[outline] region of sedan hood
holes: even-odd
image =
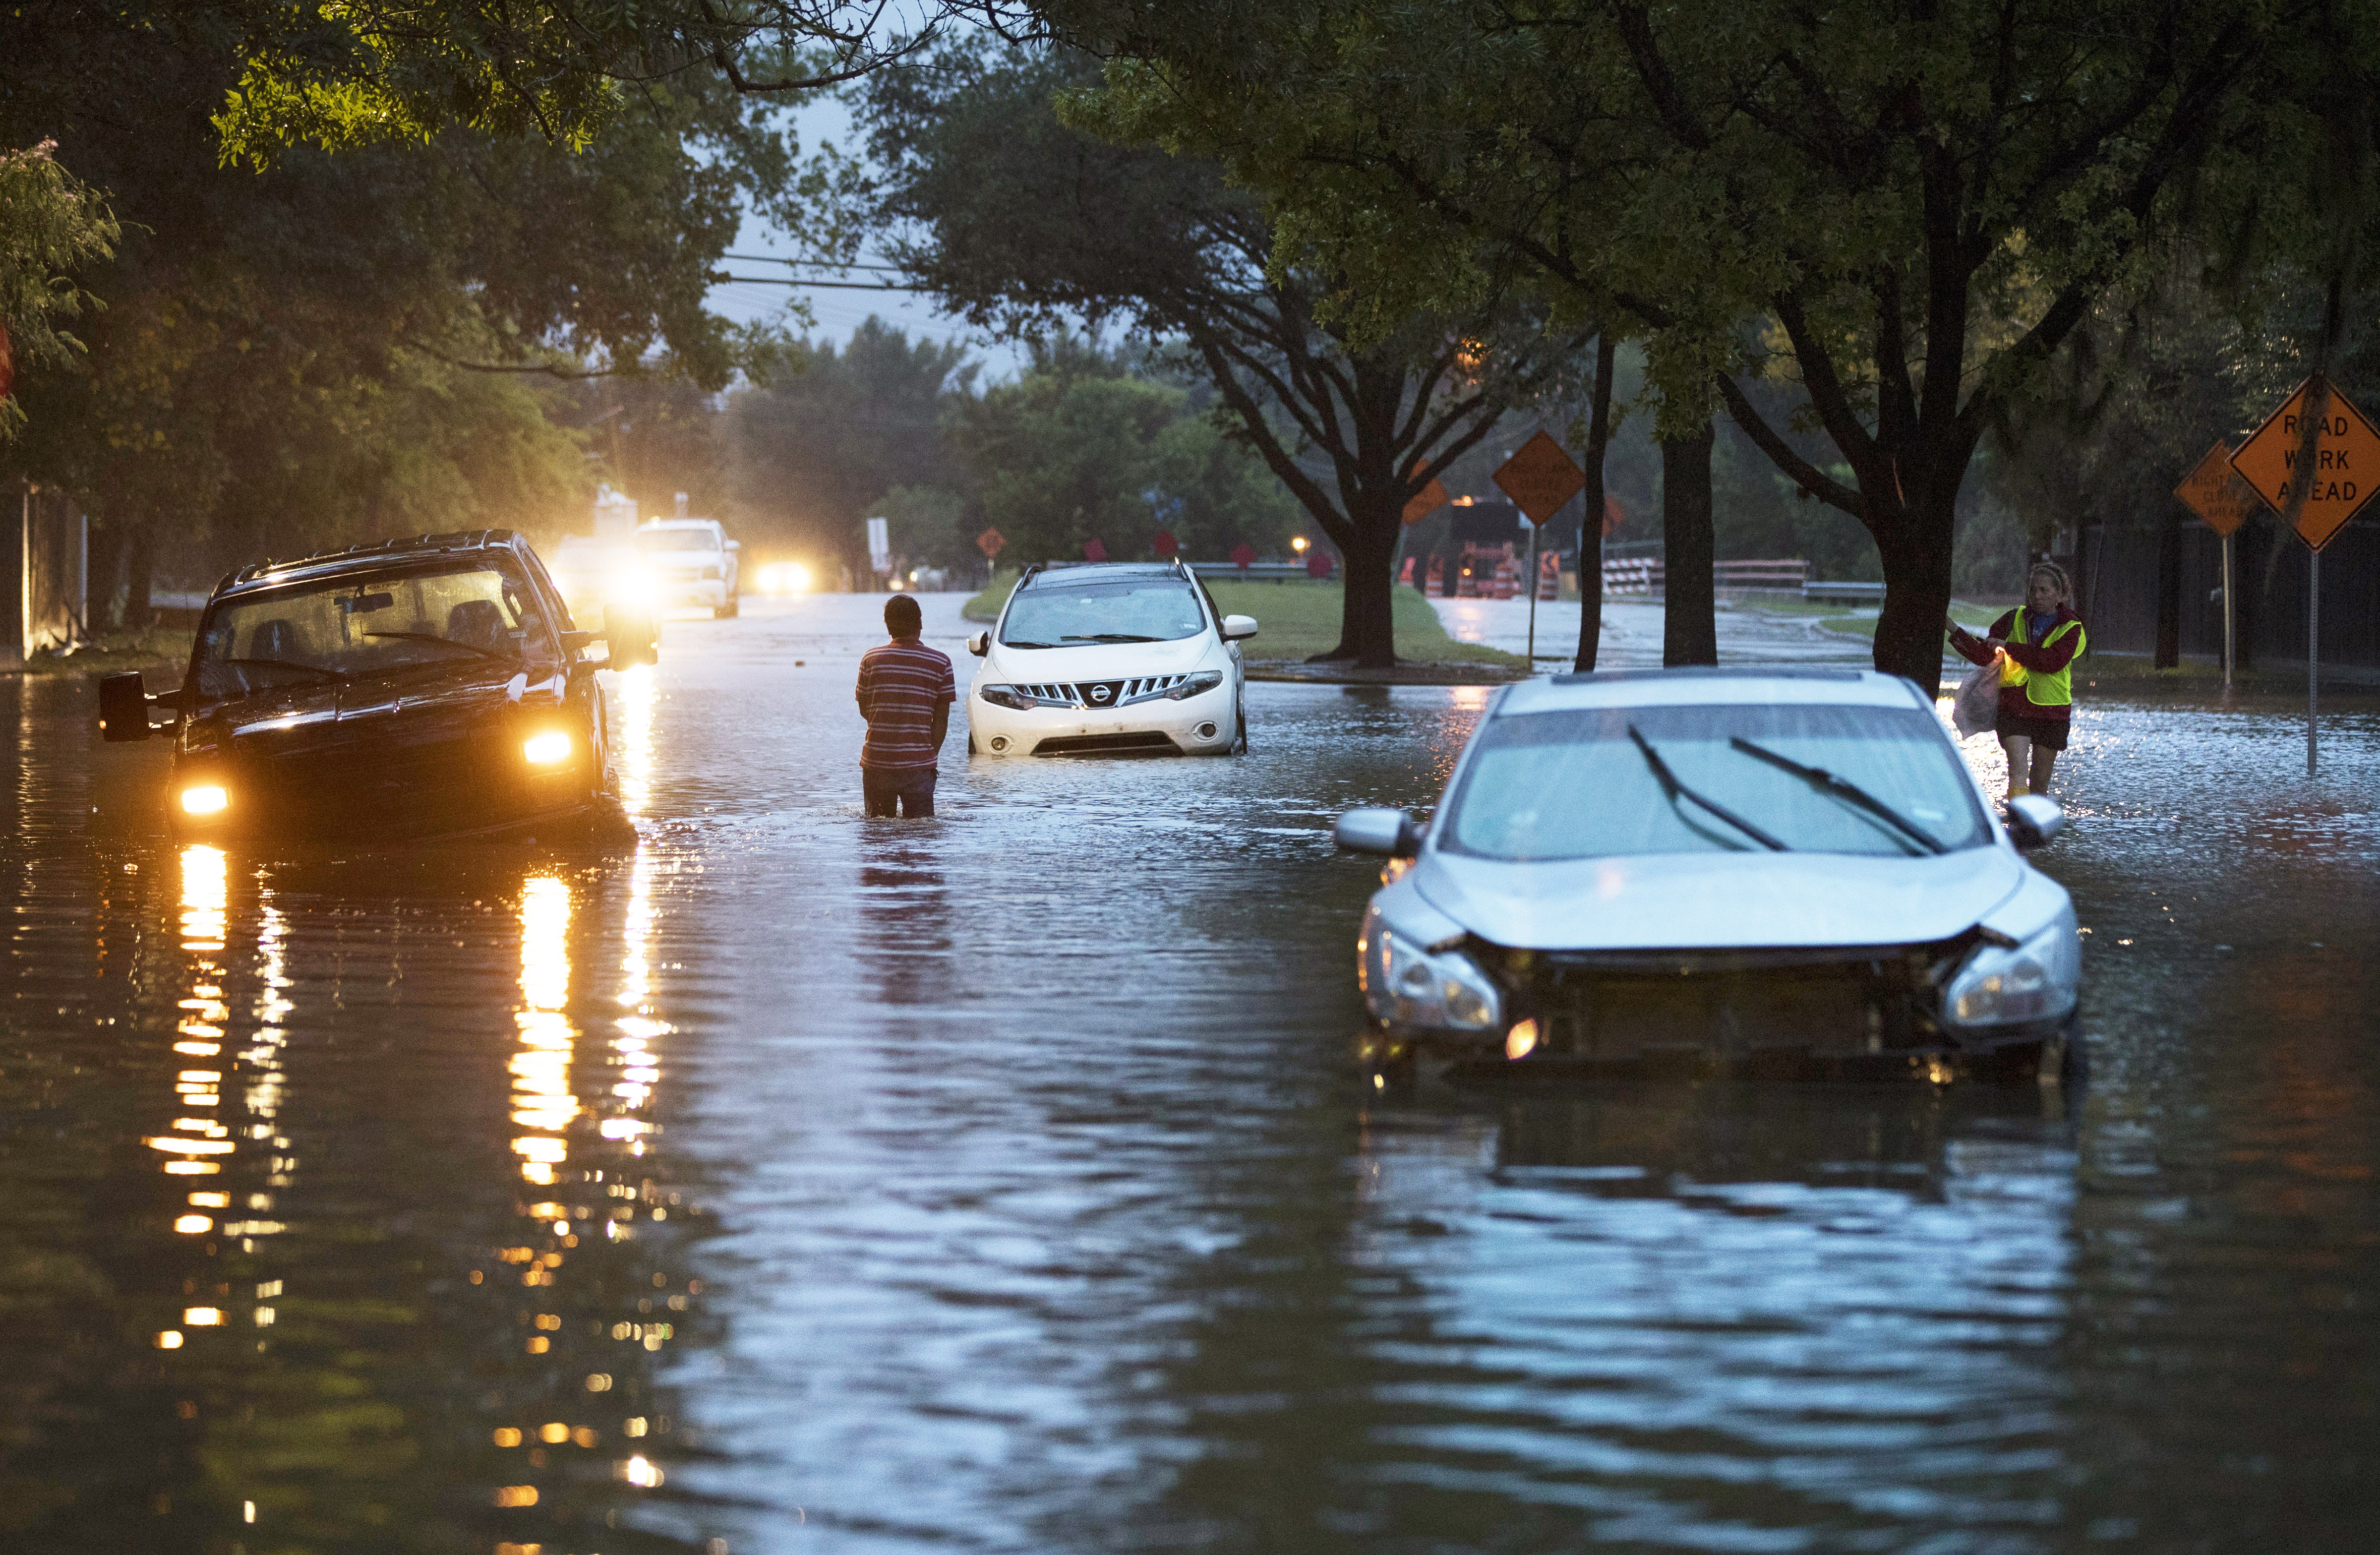
[[[2020,887],[2027,867],[2006,847],[1982,846],[1926,858],[1767,852],[1630,856],[1561,862],[1509,863],[1427,850],[1411,877],[1426,901],[1483,940],[1504,946],[1572,951],[1860,946],[1920,943],[1947,939],[1972,927]]]

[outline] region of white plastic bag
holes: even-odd
[[[1996,652],[1992,661],[1975,668],[1961,683],[1952,700],[1952,722],[1961,739],[1993,729],[1996,722],[2000,679],[1999,655]]]

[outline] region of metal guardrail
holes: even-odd
[[[1191,563],[1191,567],[1199,577],[1232,580],[1306,581],[1309,577],[1306,563],[1301,562],[1257,562],[1244,568],[1228,561]],[[1330,577],[1315,581],[1337,581],[1335,571]]]
[[[1803,600],[1812,602],[1855,604],[1881,603],[1887,587],[1882,583],[1807,581],[1801,586]]]

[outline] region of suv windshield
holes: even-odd
[[[1950,850],[1984,844],[1991,836],[1966,771],[1932,715],[1917,709],[1766,704],[1590,709],[1497,718],[1484,731],[1440,834],[1451,852],[1518,861],[1766,847],[1695,802],[1673,797],[1645,749],[1649,747],[1679,784],[1794,851],[1909,856],[1918,835]],[[1767,752],[1844,780],[1907,823],[1912,832],[1742,748],[1736,741],[1752,741]]]
[[[717,532],[706,528],[639,530],[635,536],[635,542],[640,549],[650,551],[695,550],[714,551],[722,549]]]
[[[1039,581],[1014,595],[1001,629],[1002,644],[1027,647],[1068,646],[1086,643],[1175,640],[1197,635],[1207,625],[1195,589],[1176,576],[1152,576],[1079,584],[1055,584]]]
[[[266,688],[352,678],[421,664],[495,660],[507,668],[547,668],[559,663],[558,648],[530,590],[509,571],[492,566],[467,566],[325,579],[231,599],[210,613],[200,637],[196,677],[201,697],[235,699]]]

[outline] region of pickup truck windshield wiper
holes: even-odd
[[[1084,641],[1108,643],[1131,643],[1161,641],[1166,639],[1148,636],[1115,633],[1103,633],[1087,635],[1066,634],[1065,641]]]
[[[346,672],[321,665],[268,658],[239,658],[235,657],[216,661],[223,663],[240,666],[267,667],[305,671],[342,682],[349,681],[353,677]]]
[[[1814,789],[1847,804],[1892,829],[1906,846],[1912,844],[1924,852],[1940,856],[1949,851],[1946,845],[1858,785],[1826,770],[1803,764],[1737,735],[1730,738],[1730,746],[1802,780]]]
[[[461,649],[482,657],[509,662],[516,661],[520,655],[486,649],[471,643],[428,633],[392,631],[375,631],[359,634],[370,638],[394,638],[426,642]]]
[[[1769,833],[1684,784],[1636,727],[1632,723],[1626,731],[1645,757],[1651,770],[1673,806],[1682,798],[1693,803],[1773,851],[1789,851],[1786,844]]]

